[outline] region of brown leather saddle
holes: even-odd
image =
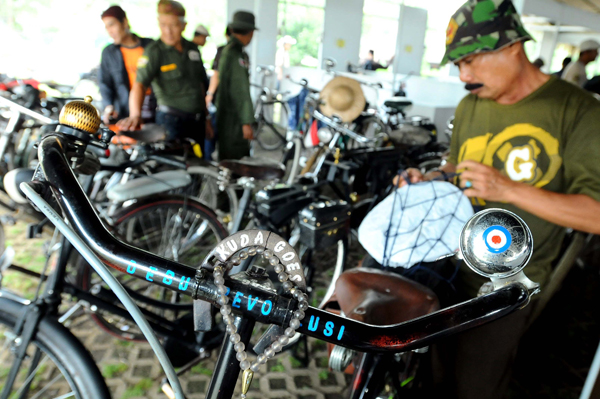
[[[259,180],[272,180],[281,179],[285,173],[285,169],[282,163],[261,159],[244,158],[240,160],[225,160],[220,162],[219,166],[230,170],[235,175],[245,177],[250,177]]]
[[[337,281],[334,293],[328,303],[337,302],[339,308],[348,318],[374,325],[389,325],[396,324],[426,315],[439,309],[439,302],[435,293],[428,288],[420,284],[399,275],[375,269],[365,268],[357,268],[343,273]]]
[[[435,293],[428,288],[420,284],[399,275],[375,269],[359,267],[342,273],[337,280],[334,293],[324,306],[325,310],[338,314],[342,312],[348,318],[373,325],[391,325],[400,323],[429,314],[439,309],[439,301]],[[344,372],[351,375],[354,371],[354,367],[351,363]],[[333,350],[333,344],[328,344],[328,351]]]

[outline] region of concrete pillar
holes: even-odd
[[[255,65],[274,65],[275,63],[278,28],[278,0],[254,0],[254,12],[259,30],[255,32],[253,40],[254,45],[252,49],[251,58]]]
[[[396,51],[393,64],[394,68],[394,74],[409,74],[420,75],[421,67],[425,48],[424,43],[427,24],[427,11],[424,9],[405,6],[401,4],[400,11],[399,22],[396,46]]]
[[[334,58],[337,62],[336,70],[345,72],[348,61],[355,63],[359,56],[364,0],[326,0],[322,44],[319,56],[321,68],[323,68],[323,63],[325,58]]]
[[[559,27],[557,26],[555,31],[544,31],[542,39],[540,44],[540,48],[538,56],[543,60],[545,64],[541,69],[544,73],[549,73],[552,62],[554,51],[556,47],[559,35],[558,32]]]
[[[235,12],[240,10],[253,12],[255,0],[227,0],[227,11],[228,23],[232,20],[233,15]]]
[[[527,0],[512,0],[513,3],[519,15],[522,15],[525,5],[525,4]]]

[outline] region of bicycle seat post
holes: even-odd
[[[237,214],[235,218],[233,228],[232,226],[231,233],[239,232],[243,218],[248,208],[254,188],[255,188],[254,179],[250,178],[241,178],[237,181],[244,189],[242,197],[240,201]]]

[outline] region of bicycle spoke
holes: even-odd
[[[35,369],[31,372],[30,373],[27,378],[19,389],[15,394],[13,397],[17,398],[18,397],[23,397],[21,396],[25,389],[29,387],[29,385],[41,367],[46,363],[49,358],[46,355],[39,363]],[[60,374],[56,376],[60,379],[61,375],[62,374]],[[39,351],[39,348],[36,348],[36,351]]]
[[[198,228],[191,237],[185,239],[181,247],[181,252],[183,253],[202,240],[205,234],[208,230],[208,221],[205,220]],[[190,229],[190,232],[194,231]]]
[[[40,396],[44,393],[56,382],[60,379],[61,375],[59,374],[48,384],[39,392],[33,397],[29,399],[36,399],[41,398],[44,396]],[[74,397],[75,396],[74,392],[70,391],[72,392],[60,396],[55,398],[56,399],[61,399],[65,398]]]

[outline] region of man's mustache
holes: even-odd
[[[465,87],[466,90],[470,91],[483,87],[484,85],[480,83],[475,83],[471,84],[466,84]]]

